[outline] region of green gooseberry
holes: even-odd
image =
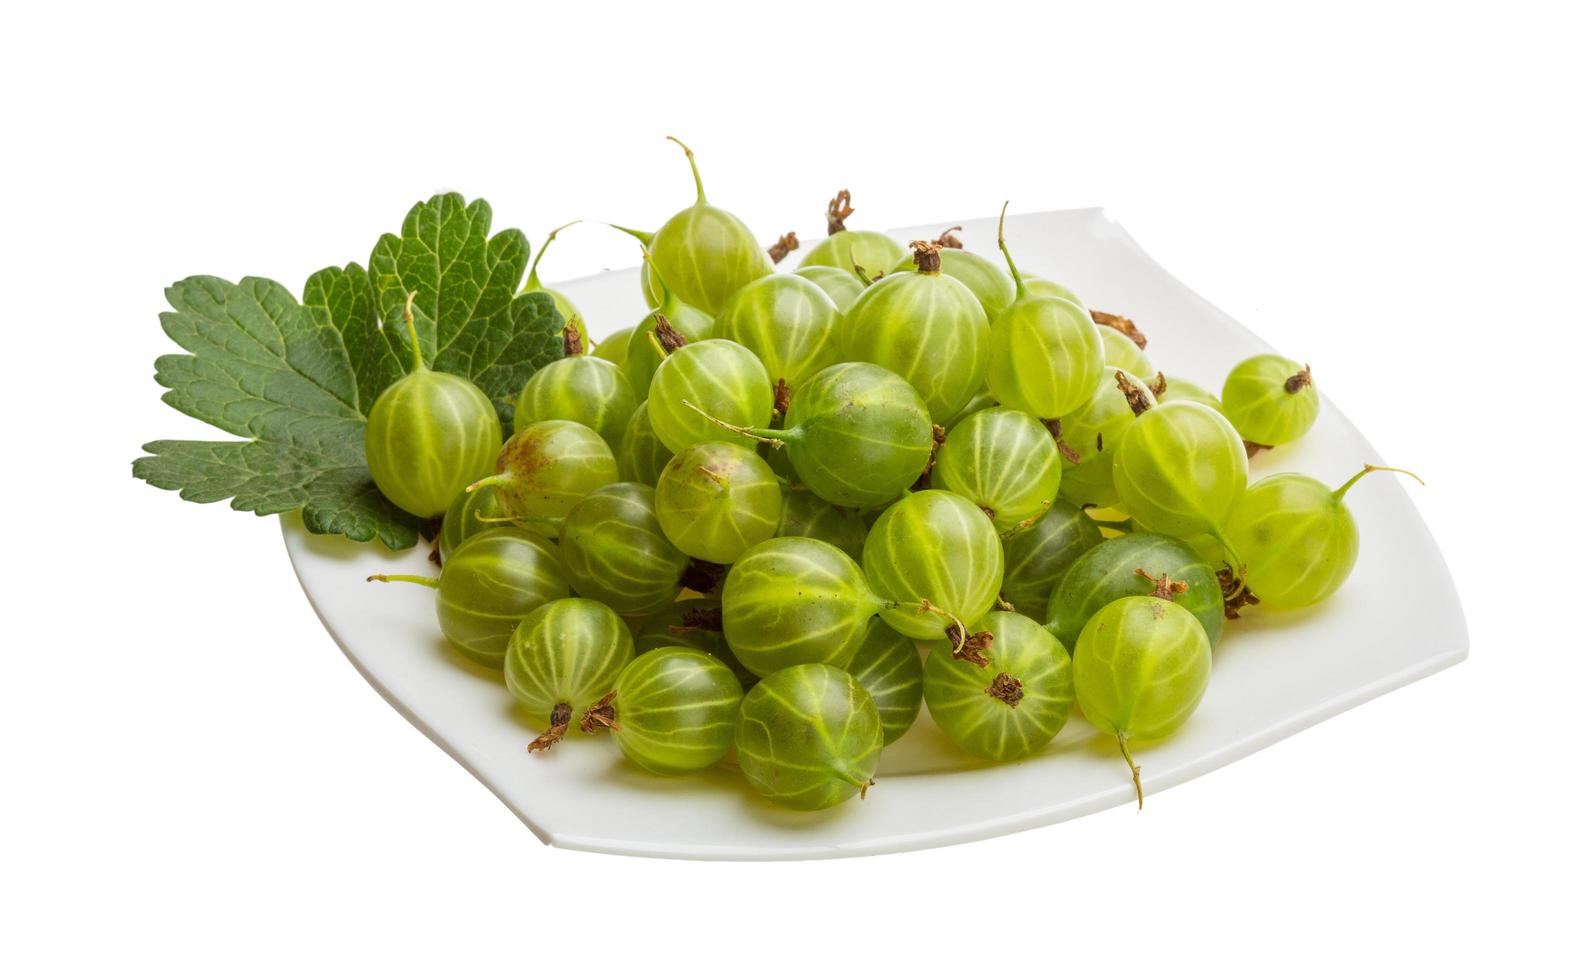
[[[1343,501],[1346,493],[1370,472],[1395,472],[1418,478],[1407,470],[1367,465],[1334,491],[1316,479],[1298,473],[1274,474],[1248,487],[1228,522],[1227,533],[1245,566],[1245,587],[1262,603],[1284,609],[1301,608],[1324,601],[1343,585],[1355,566],[1359,551],[1359,533],[1354,517]]]
[[[855,272],[825,265],[812,265],[796,269],[793,274],[809,281],[820,287],[833,302],[838,312],[845,312],[863,291],[866,285]]]
[[[730,430],[759,439],[778,449],[784,448],[801,485],[830,503],[853,508],[875,508],[896,498],[922,474],[930,458],[934,436],[929,414],[914,387],[886,369],[871,364],[849,362],[826,367],[793,394],[783,429],[734,427]]]
[[[638,398],[646,397],[654,373],[669,353],[689,343],[709,338],[712,334],[713,316],[680,300],[668,285],[663,284],[661,301],[631,331],[625,354],[625,372]],[[651,268],[651,254],[644,251],[644,268]]]
[[[680,581],[690,559],[667,539],[654,512],[654,488],[635,483],[621,482],[598,488],[574,507],[565,518],[559,538],[560,555],[576,594],[603,602],[622,616],[644,615],[668,608],[682,591]]]
[[[634,641],[623,619],[599,601],[583,598],[564,598],[541,606],[519,621],[509,642],[504,665],[506,684],[517,706],[535,719],[548,718],[548,728],[527,746],[529,751],[545,750],[563,739],[573,721],[579,721],[581,730],[590,734],[595,728],[587,715],[614,686],[621,672],[634,657]]]
[[[968,402],[945,423],[943,427],[945,431],[949,432],[975,413],[986,409],[998,407],[998,403],[988,390],[982,389],[970,398]]]
[[[465,657],[488,668],[501,669],[513,629],[523,618],[547,603],[567,597],[571,590],[556,550],[549,541],[530,531],[510,526],[485,530],[463,541],[452,553],[438,577],[387,575],[371,576],[367,581],[406,582],[428,586],[436,590],[436,613],[441,631],[452,648]]]
[[[1112,462],[1113,483],[1122,507],[1145,529],[1187,539],[1210,533],[1232,558],[1235,553],[1221,531],[1246,487],[1248,471],[1246,450],[1238,434],[1221,414],[1196,402],[1176,401],[1156,405],[1136,417],[1124,430]]]
[[[884,745],[888,745],[903,737],[918,717],[923,699],[924,664],[915,642],[903,636],[877,618],[869,622],[863,641],[846,666],[847,672],[870,693],[879,714]]]
[[[689,344],[671,353],[653,376],[646,401],[651,427],[656,437],[673,451],[678,453],[698,443],[718,441],[749,447],[756,445],[753,438],[734,434],[735,427],[768,426],[773,412],[774,389],[761,361],[751,350],[732,340],[713,338]],[[716,423],[716,419],[730,424],[726,428]]]
[[[791,489],[785,495],[777,537],[802,537],[813,538],[835,546],[845,552],[855,561],[861,560],[863,545],[868,529],[860,513],[827,502],[811,492],[800,489]]]
[[[1171,601],[1193,614],[1206,633],[1211,647],[1217,649],[1225,621],[1224,591],[1210,564],[1188,543],[1168,536],[1146,532],[1134,532],[1100,542],[1082,555],[1061,575],[1048,599],[1045,615],[1046,626],[1067,646],[1075,646],[1085,623],[1100,609],[1121,598],[1151,594],[1164,577],[1173,582],[1182,583],[1183,587],[1171,595]]]
[[[1211,669],[1211,648],[1206,631],[1194,615],[1161,594],[1120,598],[1097,611],[1082,628],[1074,652],[1074,681],[1078,704],[1087,721],[1104,734],[1115,738],[1133,777],[1137,800],[1144,806],[1140,769],[1130,753],[1129,742],[1162,739],[1180,727],[1196,709],[1205,691]]]
[[[800,810],[820,810],[864,794],[873,781],[883,743],[879,714],[868,691],[844,671],[826,664],[808,663],[786,668],[766,677],[747,694],[738,709],[735,736],[739,765],[752,787],[765,798],[779,806]]]
[[[664,468],[674,456],[673,452],[653,433],[645,399],[633,413],[626,426],[619,449],[616,454],[618,471],[621,479],[628,482],[636,482],[651,486],[655,485]]]
[[[931,473],[931,487],[955,493],[977,505],[994,523],[998,531],[1010,530],[1023,522],[1037,520],[1055,501],[1063,467],[1057,447],[1048,430],[1032,416],[1010,409],[994,408],[974,413],[948,432]]]
[[[737,710],[743,698],[742,684],[723,662],[703,652],[682,645],[655,649],[635,657],[618,676],[612,696],[606,696],[589,714],[588,727],[607,726],[626,759],[652,774],[669,777],[702,770],[720,761],[734,744]]]
[[[836,305],[821,287],[802,277],[790,274],[773,274],[748,284],[734,294],[714,322],[713,336],[737,342],[755,354],[778,390],[794,391],[819,370],[840,360],[834,338],[841,320]]]
[[[918,241],[913,242],[915,271],[894,273],[867,288],[843,316],[839,345],[844,360],[879,364],[904,378],[918,391],[935,423],[948,421],[983,386],[989,354],[990,327],[980,301],[961,281],[940,273],[940,245]]]
[[[621,328],[612,332],[591,348],[590,355],[610,362],[621,368],[624,373],[626,369],[626,354],[631,335],[637,329],[634,325]]]
[[[405,301],[404,318],[410,341],[412,360],[410,372],[387,387],[371,406],[365,429],[366,462],[378,490],[397,507],[420,518],[441,517],[461,490],[492,471],[502,440],[502,427],[496,410],[481,389],[467,379],[428,368],[414,323],[413,306],[414,292]]]
[[[1319,394],[1309,367],[1275,354],[1262,354],[1243,360],[1231,370],[1223,385],[1221,399],[1223,412],[1244,440],[1255,445],[1267,447],[1280,445],[1297,440],[1308,432],[1316,420],[1320,406]]]
[[[872,592],[858,564],[837,547],[811,538],[787,537],[771,539],[748,550],[733,564],[722,587],[722,623],[725,637],[739,660],[756,675],[765,676],[792,665],[810,663],[845,665],[862,644],[870,619],[889,605]]]
[[[544,285],[538,276],[538,267],[546,251],[560,232],[580,222],[579,218],[557,228],[550,232],[531,263],[527,280],[520,292],[543,292],[550,296],[566,327],[574,330],[577,340],[572,343],[575,354],[584,354],[589,350],[590,341],[584,318],[571,300],[562,292]]]
[[[989,518],[974,504],[958,495],[938,490],[926,490],[906,496],[884,511],[871,528],[864,546],[863,570],[866,580],[876,596],[893,604],[879,613],[895,630],[915,639],[931,639],[947,634],[958,644],[968,638],[966,626],[990,611],[999,593],[1003,572],[1001,542]]]
[[[536,422],[557,419],[579,422],[594,430],[617,452],[622,443],[627,424],[638,405],[638,399],[620,368],[610,362],[594,356],[569,355],[540,368],[528,380],[516,402],[513,427],[519,431]]]
[[[1046,278],[1022,273],[1021,278],[1029,295],[1038,296],[1047,296],[1065,299],[1085,309],[1085,304],[1075,292],[1067,287]]]
[[[1218,411],[1222,412],[1222,403],[1215,395],[1198,385],[1185,379],[1165,375],[1162,379],[1163,392],[1157,395],[1157,402],[1165,402],[1179,400],[1198,402]]]
[[[1113,482],[1112,461],[1123,434],[1138,414],[1158,403],[1150,388],[1134,374],[1110,364],[1102,370],[1098,384],[1089,401],[1075,411],[1057,420],[1056,431],[1059,447],[1068,462],[1062,469],[1059,492],[1062,499],[1076,507],[1109,507],[1118,503],[1118,494]]]
[[[1105,363],[1123,370],[1133,377],[1144,381],[1155,377],[1156,371],[1143,349],[1137,345],[1135,341],[1110,325],[1098,324],[1098,330],[1102,338],[1103,344]]]
[[[1075,699],[1072,665],[1066,649],[1052,634],[1019,613],[995,611],[976,621],[971,628],[990,637],[988,646],[972,656],[953,656],[946,639],[934,644],[924,664],[924,695],[928,710],[940,729],[962,749],[983,759],[1004,762],[1032,755],[1053,740],[1066,723]]]
[[[1048,602],[1057,583],[1078,559],[1103,540],[1100,528],[1083,510],[1065,505],[1057,505],[1048,510],[1036,523],[1016,528],[1003,536],[1004,572],[1001,595],[1018,612],[1037,621],[1045,621]]]
[[[504,513],[517,520],[561,519],[593,489],[618,481],[618,470],[612,450],[596,431],[578,422],[552,419],[533,423],[507,440],[498,458],[498,472],[471,485],[471,489],[484,486],[496,487]]]
[[[843,189],[832,199],[827,208],[828,236],[807,253],[800,264],[801,268],[820,266],[832,267],[860,276],[869,281],[878,280],[909,259],[909,252],[892,236],[877,231],[850,231],[845,228],[845,219],[853,213],[850,191]]]
[[[622,228],[640,239],[654,255],[652,274],[644,267],[642,282],[645,297],[651,302],[661,302],[666,294],[665,281],[678,288],[685,303],[716,316],[733,294],[745,284],[772,273],[775,264],[747,226],[732,213],[708,204],[693,151],[675,137],[666,137],[685,151],[696,189],[696,202],[668,219],[655,233],[647,235]]]
[[[781,487],[770,468],[753,450],[723,442],[703,442],[679,452],[665,468],[658,481],[655,507],[665,536],[690,557],[720,564],[730,564],[749,548],[772,537],[778,529],[782,506]]]
[[[634,635],[637,651],[641,653],[667,646],[686,646],[714,656],[729,667],[744,687],[751,687],[759,677],[743,665],[732,650],[723,632],[723,616],[720,600],[708,597],[683,597],[667,608],[635,623]]]
[[[1090,399],[1106,357],[1100,330],[1083,307],[1067,299],[1034,293],[1020,276],[1007,249],[1004,230],[1005,205],[997,239],[1016,285],[1016,298],[991,325],[987,381],[990,392],[1002,405],[1045,419],[1058,418],[1078,409]]]
[[[944,246],[939,255],[942,273],[963,283],[978,299],[989,321],[993,321],[1016,297],[1016,287],[1008,273],[989,259],[961,248]],[[910,271],[916,266],[911,258],[897,267],[895,271]]]
[[[509,521],[504,512],[496,491],[490,487],[479,487],[474,490],[464,490],[459,493],[444,515],[437,540],[439,558],[445,562],[463,541],[483,531],[502,526]]]

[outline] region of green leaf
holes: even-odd
[[[302,303],[275,281],[247,278],[236,284],[212,277],[184,279],[166,291],[172,310],[161,315],[162,329],[186,352],[158,358],[155,376],[169,405],[247,441],[156,441],[133,466],[135,477],[199,503],[231,499],[233,508],[265,515],[300,509],[307,529],[400,548],[412,547],[424,522],[392,505],[377,490],[367,468],[364,447],[366,416],[378,396],[408,370],[412,359],[402,313],[406,296],[414,290],[417,332],[425,359],[433,368],[470,378],[492,398],[509,432],[513,401],[532,372],[562,355],[562,318],[544,292],[515,296],[529,260],[529,245],[521,232],[510,229],[489,237],[492,210],[483,200],[467,204],[459,194],[443,194],[412,207],[398,236],[384,235],[373,253],[370,273],[357,264],[319,270],[305,284]]]

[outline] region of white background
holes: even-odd
[[[1534,4],[1168,6],[1093,4],[1045,13],[993,3],[832,6],[810,0],[788,5],[582,5],[581,12],[391,3],[337,13],[327,4],[66,6],[3,16],[3,302],[7,639],[0,691],[0,971],[10,976],[253,975],[634,974],[676,960],[711,974],[827,975],[997,969],[1010,976],[1190,971],[1204,965],[1234,975],[1511,971],[1542,975],[1586,969],[1591,656],[1586,465],[1594,156],[1590,154],[1588,30]],[[854,190],[860,228],[992,214],[1103,204],[1176,276],[1297,358],[1388,458],[1428,478],[1413,494],[1450,561],[1473,630],[1471,660],[1132,809],[948,850],[842,862],[753,866],[647,861],[552,851],[364,685],[323,632],[292,578],[275,521],[187,504],[128,477],[140,442],[207,431],[160,404],[150,363],[172,348],[156,324],[165,284],[189,274],[266,275],[296,286],[316,267],[364,258],[413,201],[447,187],[492,200],[498,224],[540,233],[576,216],[652,227],[690,200],[688,175],[666,132],[695,146],[712,196],[765,236],[823,234],[822,204],[838,186]],[[542,270],[550,281],[636,261],[630,241],[592,225],[563,235]]]

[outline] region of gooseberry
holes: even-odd
[[[604,604],[587,598],[564,598],[542,605],[519,622],[510,638],[504,665],[506,684],[518,707],[536,719],[547,718],[548,728],[528,745],[528,751],[546,750],[564,738],[573,720],[577,720],[612,689],[625,666],[634,658],[634,643],[625,622]]]
[[[567,352],[567,356],[541,367],[528,380],[516,402],[513,427],[519,431],[536,422],[557,419],[582,423],[597,432],[614,451],[619,451],[628,421],[638,406],[638,399],[620,368],[601,358]]]
[[[1108,507],[1118,503],[1118,493],[1113,483],[1112,462],[1123,433],[1139,413],[1147,410],[1157,402],[1148,386],[1132,373],[1110,364],[1103,369],[1093,396],[1080,408],[1055,422],[1059,450],[1069,462],[1062,469],[1059,492],[1062,498],[1076,507]]]
[[[630,333],[625,354],[625,372],[638,398],[645,398],[654,373],[669,353],[691,342],[706,339],[712,335],[713,316],[680,300],[667,284],[663,284],[661,300]],[[652,259],[650,253],[644,252],[644,268],[651,267]]]
[[[1231,370],[1223,385],[1221,398],[1224,414],[1246,442],[1263,447],[1280,445],[1299,439],[1308,432],[1318,416],[1320,404],[1319,395],[1309,367],[1275,354],[1262,354],[1243,360]]]
[[[1211,533],[1232,557],[1235,553],[1222,530],[1247,484],[1247,456],[1239,435],[1220,413],[1190,400],[1159,404],[1141,413],[1124,430],[1112,461],[1113,483],[1120,501],[1135,521],[1148,530],[1185,538]]]
[[[1216,396],[1202,387],[1182,378],[1163,375],[1162,380],[1163,393],[1157,394],[1153,388],[1158,403],[1178,400],[1193,401],[1207,406],[1215,410],[1222,411],[1222,403]]]
[[[517,520],[534,519],[561,519],[593,489],[618,481],[618,471],[613,452],[598,433],[581,423],[564,420],[547,420],[531,424],[506,441],[498,458],[498,472],[471,485],[471,489],[489,485],[497,490],[504,513]]]
[[[1073,671],[1067,651],[1052,634],[1019,613],[992,611],[972,624],[972,628],[991,637],[978,662],[949,654],[945,639],[933,646],[924,666],[924,696],[931,715],[940,729],[960,747],[974,755],[994,761],[1008,761],[1030,755],[1052,741],[1065,724],[1074,704]]]
[[[574,507],[565,518],[559,538],[560,555],[576,594],[603,602],[620,615],[643,615],[666,609],[681,592],[681,579],[690,559],[670,542],[661,528],[654,509],[655,489],[635,483],[621,482],[598,488]]]
[[[785,494],[779,528],[776,537],[809,537],[836,546],[856,561],[861,559],[864,540],[869,528],[859,513],[827,502],[810,492],[802,489],[792,489]]]
[[[880,279],[910,257],[908,251],[893,237],[881,232],[847,230],[844,221],[853,213],[850,191],[843,189],[832,199],[827,208],[828,236],[805,255],[799,267],[827,266],[858,274],[869,280]]]
[[[734,743],[737,710],[743,697],[742,686],[729,668],[718,659],[690,647],[674,646],[655,649],[637,656],[621,672],[611,695],[606,695],[582,717],[583,730],[609,729],[624,756],[647,772],[663,776],[679,775],[704,769],[722,759]]]
[[[931,473],[931,487],[952,492],[976,504],[994,523],[998,531],[1006,531],[1025,521],[1037,520],[1055,501],[1063,467],[1055,442],[1045,427],[1033,417],[1010,409],[994,408],[977,412],[961,422],[947,434]]]
[[[924,664],[915,642],[895,631],[879,619],[872,619],[868,625],[863,641],[846,666],[847,672],[870,693],[879,714],[884,745],[888,745],[903,737],[918,717],[923,699]]]
[[[839,360],[834,340],[840,319],[836,305],[821,287],[797,275],[776,274],[751,282],[733,295],[714,322],[713,336],[737,342],[755,354],[775,384],[777,408],[782,411],[790,394],[819,370]]]
[[[708,597],[683,597],[669,607],[637,622],[634,633],[637,651],[641,653],[667,646],[686,646],[714,656],[726,664],[746,688],[757,682],[758,677],[745,667],[735,655],[723,633],[723,618],[720,600]]]
[[[1190,544],[1167,536],[1145,532],[1135,532],[1100,542],[1082,555],[1060,577],[1046,604],[1045,625],[1067,646],[1074,646],[1085,623],[1100,609],[1120,598],[1149,595],[1163,576],[1182,585],[1169,599],[1193,614],[1207,634],[1211,648],[1216,649],[1222,633],[1225,616],[1224,592],[1214,571]]]
[[[751,785],[763,797],[780,806],[800,810],[819,810],[865,794],[873,779],[883,742],[878,712],[867,690],[844,671],[826,664],[810,663],[786,668],[763,679],[744,698],[738,710],[735,737],[739,765]]]
[[[965,627],[991,609],[1000,589],[1003,570],[1002,546],[991,521],[974,504],[960,496],[940,490],[926,490],[906,496],[885,510],[872,526],[865,543],[863,565],[866,580],[876,596],[893,604],[881,610],[880,616],[897,631],[916,639],[931,639],[947,634],[958,649],[969,636]]]
[[[679,452],[665,468],[658,481],[655,507],[665,536],[690,557],[721,564],[731,563],[749,548],[775,535],[783,509],[780,485],[770,468],[753,450],[723,442],[703,442]]]
[[[444,563],[463,541],[483,531],[502,526],[508,521],[496,492],[492,487],[479,487],[474,490],[461,490],[444,515],[437,540],[438,556]]]
[[[866,284],[852,271],[824,265],[812,265],[796,269],[793,274],[809,281],[820,287],[833,302],[838,312],[845,312],[863,291]]]
[[[1006,271],[985,257],[942,242],[943,247],[939,255],[942,274],[956,279],[968,288],[978,299],[989,321],[993,321],[1016,298],[1016,285]],[[897,271],[911,271],[914,267],[914,261],[910,259],[897,267]]]
[[[716,440],[752,448],[754,439],[729,433],[726,428],[768,425],[772,415],[774,390],[763,366],[754,352],[729,339],[708,339],[689,344],[673,352],[653,375],[646,402],[652,431],[660,441],[677,454],[694,444]],[[731,425],[722,427],[704,416],[704,412]]]
[[[1083,510],[1066,505],[1055,505],[1032,525],[1017,527],[1003,536],[1004,572],[1001,595],[1018,612],[1037,621],[1045,621],[1048,602],[1055,586],[1077,559],[1102,541],[1102,534],[1096,523]]]

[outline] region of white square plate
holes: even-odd
[[[430,595],[410,587],[365,584],[369,573],[430,573],[425,546],[402,553],[307,533],[292,515],[282,521],[289,554],[312,606],[357,669],[396,709],[483,782],[544,842],[568,848],[674,858],[783,859],[853,856],[952,844],[1055,823],[1135,799],[1115,743],[1097,734],[1077,713],[1046,751],[1016,764],[986,765],[963,754],[939,733],[925,711],[907,736],[887,749],[869,797],[814,814],[781,811],[756,798],[732,768],[679,779],[653,778],[628,765],[605,739],[574,737],[547,754],[529,755],[525,747],[539,726],[517,714],[500,677],[453,654],[438,634]],[[1351,707],[1465,659],[1467,638],[1463,614],[1443,557],[1397,479],[1367,479],[1348,498],[1363,533],[1359,566],[1341,591],[1317,609],[1288,615],[1255,608],[1225,632],[1205,699],[1184,729],[1161,743],[1136,750],[1148,795],[1201,775]],[[1007,237],[1022,268],[1073,287],[1094,307],[1130,315],[1151,339],[1147,353],[1159,368],[1216,390],[1235,361],[1269,349],[1263,342],[1162,270],[1112,219],[1095,209],[1009,217]],[[1346,418],[1326,399],[1315,428],[1301,443],[1257,457],[1254,472],[1301,471],[1335,485],[1378,456]],[[597,332],[633,323],[644,314],[636,268],[561,284]],[[962,222],[965,243],[995,258],[995,218]],[[897,230],[900,240],[935,237],[942,225]],[[801,252],[781,265],[794,269]]]

